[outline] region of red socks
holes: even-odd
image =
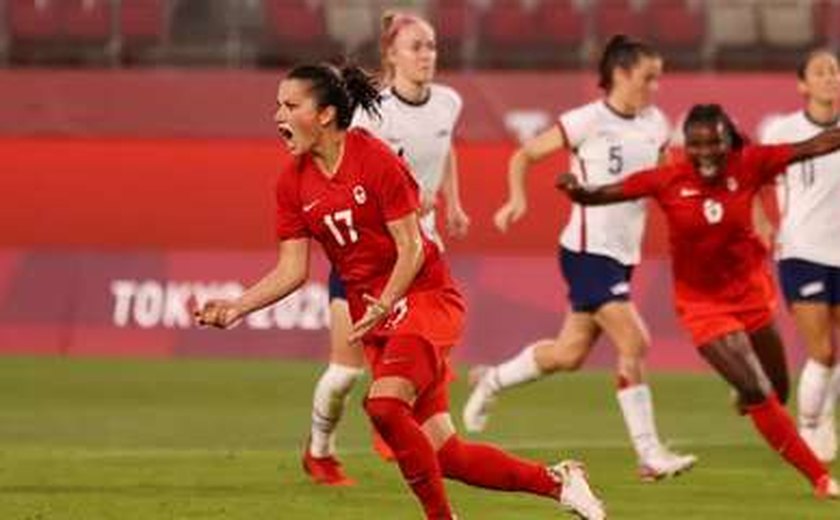
[[[437,454],[412,415],[408,404],[396,398],[380,397],[365,400],[365,409],[378,432],[392,449],[405,481],[422,504],[428,520],[449,520],[453,518],[442,480],[443,476],[461,481],[470,485],[497,490],[526,492],[555,499],[559,496],[560,486],[543,465],[517,458],[491,445],[462,442],[457,436],[452,436],[440,449]]]
[[[814,486],[822,476],[827,475],[827,470],[801,438],[790,416],[775,395],[770,395],[764,402],[747,407],[747,411],[756,427],[768,443],[786,460],[803,474]]]
[[[365,409],[378,432],[392,449],[405,481],[410,487],[424,508],[427,520],[450,520],[454,518],[451,511],[444,487],[439,463],[431,444],[413,417],[408,404],[396,398],[381,397],[366,399]]]
[[[511,491],[521,491],[557,499],[559,495],[560,486],[551,476],[546,468],[539,464],[517,458],[491,445],[464,442],[456,436],[452,436],[438,451],[438,458],[443,475],[448,478],[458,480],[470,485],[496,490]]]

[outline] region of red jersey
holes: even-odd
[[[419,210],[419,190],[405,163],[383,143],[362,129],[352,129],[346,133],[343,155],[335,175],[329,179],[309,154],[303,155],[281,173],[277,188],[277,235],[279,239],[312,238],[318,241],[345,284],[353,320],[358,319],[364,311],[361,294],[378,296],[387,282],[397,258],[396,246],[387,227],[387,222],[399,219]],[[423,240],[425,257],[423,265],[406,293],[451,286],[449,274],[436,246],[420,233]]]
[[[767,250],[754,230],[752,216],[754,198],[760,187],[784,171],[791,158],[793,148],[789,145],[749,146],[730,153],[718,178],[711,182],[704,180],[687,160],[635,174],[621,183],[624,195],[634,197],[649,196],[655,199],[667,216],[677,303],[705,301],[719,305],[738,307],[762,297],[772,298],[772,294],[759,296],[758,292],[766,292]]]

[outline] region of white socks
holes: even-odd
[[[309,450],[312,456],[318,458],[329,456],[335,452],[335,436],[334,432],[342,415],[347,398],[355,383],[364,371],[360,368],[354,368],[331,363],[320,378],[315,388],[313,399],[311,434]]]
[[[831,377],[829,381],[827,390],[823,404],[821,416],[825,417],[828,416],[833,417],[835,412],[836,404],[840,395],[840,364],[835,364],[832,371]]]
[[[535,345],[533,344],[526,347],[518,354],[509,360],[491,368],[486,380],[490,390],[495,393],[501,390],[535,380],[541,377],[542,373],[538,366],[534,356]]]
[[[809,358],[802,369],[798,389],[798,409],[799,427],[804,428],[813,428],[817,426],[819,419],[824,411],[824,405],[832,405],[833,412],[833,402],[837,396],[831,391],[832,367],[828,367]]]
[[[644,460],[651,454],[657,451],[661,446],[655,424],[651,392],[649,386],[645,384],[640,384],[618,390],[617,396],[627,429],[629,433],[635,450],[640,460]]]

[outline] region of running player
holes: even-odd
[[[366,73],[352,66],[339,71],[325,65],[296,67],[280,84],[277,97],[276,127],[296,161],[281,173],[277,188],[279,257],[276,267],[235,300],[210,300],[195,315],[199,324],[226,328],[249,313],[280,300],[302,285],[307,278],[311,239],[320,243],[345,286],[352,325],[349,341],[361,343],[373,378],[364,406],[375,428],[392,448],[403,478],[423,507],[426,519],[447,520],[454,518],[443,484],[443,477],[490,489],[525,492],[553,499],[562,507],[588,519],[605,519],[604,508],[591,491],[581,463],[566,461],[550,467],[519,459],[492,446],[465,442],[457,436],[448,410],[449,350],[459,340],[463,326],[464,304],[438,248],[422,234],[418,223],[419,191],[405,164],[386,145],[363,129],[348,130],[355,109],[360,106],[371,113],[377,109],[378,92]]]
[[[382,140],[407,161],[421,189],[421,228],[442,249],[443,242],[436,228],[435,206],[439,191],[443,192],[446,205],[446,220],[449,234],[459,238],[467,232],[469,221],[460,201],[456,160],[452,139],[462,106],[461,98],[452,88],[433,83],[437,56],[434,30],[426,21],[412,14],[388,12],[383,17],[380,45],[383,78],[387,88],[383,91],[379,114],[373,118],[364,110],[357,110],[352,126],[367,129]],[[351,389],[363,373],[361,349],[347,342],[350,325],[345,289],[334,270],[329,279],[330,313],[330,363],[318,382],[314,391],[311,430],[308,445],[303,457],[303,466],[314,482],[333,485],[351,484],[336,456],[335,449],[335,432]],[[375,446],[383,457],[390,458],[389,449],[376,438]]]
[[[655,423],[651,391],[646,382],[644,356],[650,341],[646,327],[630,298],[630,279],[633,268],[639,261],[646,207],[640,202],[629,202],[614,207],[588,208],[573,204],[571,217],[560,238],[559,263],[568,287],[572,312],[567,314],[557,337],[533,342],[511,359],[489,369],[481,367],[473,371],[472,379],[477,381],[463,411],[463,420],[468,431],[482,431],[486,426],[490,406],[500,392],[508,388],[544,377],[556,371],[575,371],[582,365],[602,332],[608,336],[617,350],[617,398],[638,459],[640,476],[647,481],[678,474],[692,467],[697,459],[692,455],[679,455],[667,449],[660,440]],[[605,183],[622,179],[630,172],[657,164],[669,138],[669,129],[665,116],[650,102],[662,72],[663,63],[660,53],[645,43],[618,34],[608,42],[599,63],[600,85],[606,97],[562,114],[557,124],[527,143],[514,154],[509,165],[509,200],[495,215],[496,226],[503,232],[524,215],[526,208],[525,176],[528,167],[562,148],[570,149],[576,156],[571,169],[588,182]]]
[[[840,368],[837,364],[837,348],[833,341],[833,332],[840,324],[840,246],[837,242],[840,230],[840,152],[810,159],[790,166],[777,184],[777,195],[782,217],[777,252],[779,275],[784,294],[800,335],[804,341],[808,355],[799,380],[798,395],[799,432],[822,462],[831,462],[836,458],[837,444],[835,420],[835,405],[840,393]],[[763,141],[770,144],[805,140],[829,128],[837,128],[839,115],[840,71],[836,57],[830,50],[820,49],[808,54],[798,71],[798,88],[805,98],[805,108],[776,120],[764,132]]]
[[[789,164],[822,156],[840,148],[840,130],[834,129],[797,143],[768,146],[748,146],[719,105],[697,105],[691,109],[684,124],[686,159],[670,165],[636,173],[621,181],[600,186],[582,185],[572,173],[558,177],[558,186],[579,204],[590,205],[624,203],[646,197],[653,197],[663,210],[668,222],[673,271],[676,310],[702,356],[737,392],[740,403],[768,444],[808,479],[819,498],[840,498],[840,488],[798,433],[793,421],[782,405],[788,395],[788,377],[784,349],[773,323],[775,293],[766,260],[767,249],[754,230],[752,215],[753,202],[761,186],[773,181]]]

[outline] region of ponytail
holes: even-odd
[[[379,111],[380,97],[377,79],[360,67],[355,65],[350,64],[343,67],[340,72],[349,96],[350,105],[349,118],[343,126],[341,119],[339,121],[339,128],[345,128],[349,127],[354,113],[360,107],[369,115],[373,117],[379,117]]]
[[[356,109],[360,107],[372,116],[378,117],[380,96],[375,78],[356,65],[346,64],[339,69],[330,64],[319,64],[317,65],[302,65],[294,68],[287,74],[287,79],[297,79],[309,82],[311,90],[320,109],[332,105],[336,110],[336,123],[338,128],[344,130],[350,126]]]

